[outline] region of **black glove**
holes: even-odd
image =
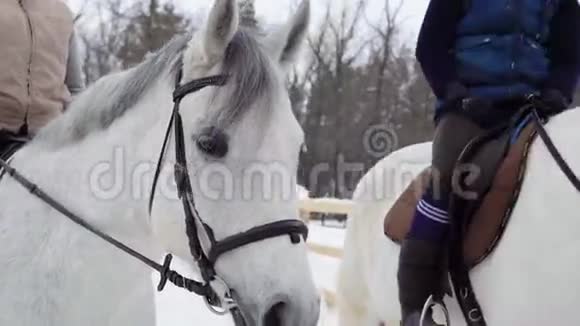
[[[470,96],[469,92],[467,88],[461,84],[457,82],[453,82],[448,85],[446,89],[446,93],[443,107],[449,111],[463,111],[467,112],[472,111],[488,111],[492,106],[491,102],[483,98],[475,97]]]
[[[491,101],[484,98],[478,97],[469,97],[462,100],[461,105],[462,110],[463,114],[469,118],[474,122],[482,127],[490,125],[495,119],[495,115],[493,111],[493,105]]]
[[[441,110],[442,113],[455,112],[466,116],[479,123],[479,122],[486,122],[490,114],[490,111],[493,107],[492,102],[484,98],[470,96],[467,88],[458,82],[453,82],[448,85],[446,89],[446,94]]]
[[[467,113],[472,112],[476,114],[489,114],[491,109],[493,109],[493,105],[491,101],[487,99],[478,97],[469,97],[463,99],[461,103],[462,110]]]
[[[469,96],[469,92],[467,88],[465,86],[458,82],[451,82],[450,84],[446,86],[445,93],[445,99],[444,97],[445,102],[454,102],[460,100]]]
[[[442,104],[440,108],[440,113],[457,112],[462,110],[462,103],[465,98],[469,96],[468,88],[457,82],[453,82],[446,86],[445,96]]]
[[[546,89],[541,92],[539,98],[540,104],[536,106],[539,111],[540,115],[547,117],[556,115],[564,111],[568,108],[569,104],[568,100],[562,93],[562,92],[556,89]]]

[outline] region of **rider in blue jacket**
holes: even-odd
[[[445,271],[443,264],[449,223],[448,205],[455,162],[466,144],[472,139],[500,123],[507,121],[523,105],[530,94],[536,94],[549,107],[541,114],[552,115],[565,111],[571,103],[580,72],[580,10],[577,0],[431,0],[420,33],[416,53],[426,78],[438,99],[435,120],[437,126],[434,140],[432,166],[439,176],[427,190],[417,208],[410,232],[402,247],[399,266],[398,278],[404,326],[418,326],[422,308],[429,295],[441,292],[438,287]],[[430,317],[425,325],[435,325]]]

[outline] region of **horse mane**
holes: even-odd
[[[35,138],[34,142],[58,148],[81,141],[90,134],[106,130],[118,119],[133,108],[155,82],[169,74],[173,81],[182,65],[182,57],[193,34],[188,34],[175,37],[160,50],[148,56],[142,63],[131,69],[103,77],[78,96],[69,106],[64,114],[44,127]],[[217,125],[225,127],[235,122],[257,100],[268,95],[273,79],[273,70],[269,60],[258,40],[258,34],[256,30],[241,26],[228,47],[222,65],[222,73],[230,76],[227,87],[230,93],[222,109],[218,110],[213,120]]]
[[[50,123],[40,131],[35,138],[36,142],[49,143],[57,147],[83,140],[89,134],[107,129],[111,124],[133,108],[142,96],[158,79],[169,71],[176,71],[177,63],[188,43],[189,36],[183,35],[172,39],[168,44],[154,54],[148,56],[142,63],[135,67],[125,71],[108,75],[100,79],[79,95],[69,105],[64,114]]]

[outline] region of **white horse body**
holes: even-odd
[[[147,212],[149,192],[156,162],[173,105],[172,96],[175,79],[170,62],[156,79],[125,112],[102,130],[97,130],[101,115],[81,111],[97,102],[107,103],[125,83],[141,81],[127,80],[133,70],[105,77],[71,104],[67,113],[40,133],[36,139],[17,153],[11,165],[68,208],[101,230],[148,257],[157,261],[165,252],[172,252],[190,264],[191,271],[196,272],[189,249],[182,207],[175,193],[171,164],[167,164],[160,180],[152,216]],[[0,325],[38,326],[117,325],[155,325],[155,308],[150,269],[72,222],[35,197],[6,175],[0,185]],[[296,16],[277,36],[275,41],[256,49],[269,57],[255,58],[270,69],[272,84],[269,92],[251,102],[252,107],[224,130],[230,137],[228,155],[222,159],[209,157],[196,148],[191,140],[229,100],[226,92],[212,87],[187,96],[182,103],[186,148],[193,180],[201,182],[192,182],[196,201],[202,219],[213,229],[217,240],[269,222],[298,217],[294,178],[290,180],[290,194],[282,197],[282,182],[265,185],[255,182],[249,190],[239,185],[247,179],[244,173],[257,167],[263,175],[280,172],[292,177],[296,175],[298,153],[303,139],[299,126],[292,113],[283,81],[284,68],[290,64],[308,26],[309,3],[305,2]],[[318,312],[318,296],[311,277],[304,244],[292,245],[288,237],[279,237],[243,247],[221,257],[216,264],[216,271],[236,292],[241,309],[248,325],[262,325],[262,318],[277,303],[285,304],[278,312],[282,325],[315,325]],[[238,31],[238,14],[235,0],[217,0],[205,27],[192,36],[183,55],[184,82],[220,73],[226,50]],[[233,184],[223,184],[213,179],[211,171],[226,172]],[[82,122],[87,132],[75,138],[75,133]],[[172,140],[166,157],[169,163],[173,162]]]
[[[580,325],[580,315],[577,308],[580,297],[580,238],[577,233],[580,228],[580,196],[561,171],[541,140],[537,139],[531,149],[525,182],[508,227],[497,249],[489,258],[471,272],[474,289],[481,304],[488,325],[498,326],[539,325]],[[350,216],[345,247],[345,255],[340,275],[339,291],[342,326],[369,325],[375,326],[382,321],[393,322],[400,319],[396,276],[398,264],[399,247],[387,239],[383,233],[384,215],[413,178],[403,176],[413,170],[415,175],[430,164],[430,144],[422,144],[406,148],[384,159],[363,178],[354,195],[355,208]],[[547,130],[557,147],[576,174],[580,174],[580,153],[577,149],[580,145],[577,135],[577,126],[580,121],[580,110],[576,109],[553,118],[547,126]],[[447,298],[446,302],[451,312],[453,326],[466,324],[454,299]],[[376,185],[375,189],[387,189],[386,196],[364,185],[370,182]]]

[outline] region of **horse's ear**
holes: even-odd
[[[294,62],[308,31],[310,19],[310,0],[303,0],[294,16],[293,16],[285,27],[273,33],[270,38],[270,46],[273,52],[275,59],[276,57],[283,66],[291,65]]]
[[[210,61],[217,61],[224,57],[226,49],[237,31],[239,26],[239,14],[236,0],[216,0],[209,16],[204,30],[203,31],[203,50],[207,60]]]

